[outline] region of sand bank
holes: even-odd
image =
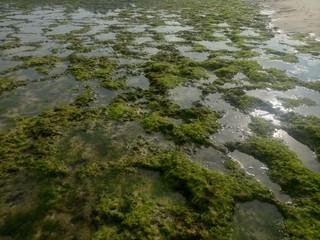
[[[320,37],[320,0],[251,0],[252,2],[256,2],[262,5],[264,8],[273,12],[272,16],[274,20],[273,21],[273,25],[288,33],[294,33],[298,32],[307,33],[312,33],[319,37]]]

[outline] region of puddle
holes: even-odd
[[[292,63],[284,62],[280,60],[276,60],[270,59],[271,55],[262,54],[261,56],[253,58],[256,60],[265,68],[277,68],[286,71],[287,74],[291,76],[299,78],[299,79],[307,81],[320,79],[320,60],[316,59],[310,59],[310,57],[306,55],[299,54],[297,55],[299,62],[300,63]]]
[[[65,34],[69,33],[74,30],[79,30],[83,28],[80,26],[76,26],[68,24],[66,25],[62,25],[52,28],[52,31],[48,32],[47,36],[48,35],[56,35]]]
[[[177,35],[169,35],[171,34],[165,36],[166,41],[171,42],[179,42],[184,41],[184,39],[176,36]]]
[[[261,49],[257,49],[258,52],[262,55],[254,58],[264,67],[267,68],[274,67],[279,69],[284,70],[290,75],[307,81],[320,79],[320,60],[316,59],[309,55],[305,54],[298,54],[298,53],[293,46],[305,45],[301,42],[296,40],[291,39],[291,38],[284,34],[276,34],[275,37],[264,43],[264,45],[260,48],[269,48],[275,50],[284,52],[290,54],[294,54],[298,57],[299,63],[291,63],[285,62],[278,60],[273,60],[269,58],[273,55],[268,55],[263,51]]]
[[[209,107],[214,111],[226,111],[232,109],[233,107],[228,103],[221,98],[224,95],[220,93],[214,93],[212,94],[208,94],[205,98],[203,102],[204,104],[205,105]]]
[[[161,51],[157,48],[153,47],[144,47],[143,50],[143,52],[149,55],[150,56],[155,55],[159,52]]]
[[[320,107],[319,109],[320,101],[320,93],[316,91],[302,87],[297,87],[287,91],[277,91],[268,89],[268,90],[261,89],[246,91],[247,95],[253,96],[267,102],[271,103],[275,109],[278,109],[285,112],[289,111],[289,110],[297,113],[301,113],[305,115],[309,115],[320,116]],[[288,109],[282,106],[282,102],[278,98],[288,98],[292,99],[303,98],[307,98],[313,100],[317,106],[302,106],[290,109]]]
[[[250,37],[252,36],[256,37],[261,35],[260,34],[256,32],[252,29],[248,28],[245,29],[238,35],[242,36],[246,36]]]
[[[111,40],[115,40],[116,38],[116,33],[110,32],[108,33],[100,34],[95,36],[95,39],[102,41]]]
[[[172,25],[174,26],[160,26],[153,28],[150,29],[153,30],[159,33],[176,33],[180,31],[189,31],[193,29],[193,27],[189,26],[178,26]]]
[[[75,81],[73,77],[69,76],[63,76],[57,79],[39,82],[31,83],[25,86],[20,87],[4,95],[0,99],[0,114],[5,117],[13,119],[18,117],[25,116],[32,116],[37,115],[44,111],[52,108],[56,106],[67,104],[73,102],[78,92],[73,89],[79,87],[79,82]]]
[[[183,56],[193,59],[191,60],[202,61],[207,60],[210,55],[210,53],[208,52],[196,52],[191,50],[193,49],[189,46],[177,46],[177,48],[181,53]]]
[[[210,53],[206,52],[195,52],[189,51],[191,52],[183,52],[182,55],[186,57],[191,58],[193,60],[199,61],[203,61],[207,60],[210,55]]]
[[[2,60],[0,58],[0,72],[3,71],[4,71],[17,66],[23,62],[18,61]]]
[[[210,50],[214,51],[216,50],[220,50],[237,51],[241,49],[231,46],[230,46],[226,44],[231,42],[229,41],[220,41],[216,42],[206,41],[199,41],[195,42],[198,43],[206,47]]]
[[[5,57],[5,55],[11,56],[12,54],[12,56],[16,55],[21,56],[23,53],[32,51],[33,49],[34,51],[34,47],[28,46],[23,46],[19,47],[5,50],[2,51],[2,53]]]
[[[170,99],[172,100],[183,108],[191,108],[194,106],[193,103],[200,100],[201,94],[202,96],[202,91],[199,89],[195,87],[185,86],[179,86],[169,90]]]
[[[131,26],[126,29],[126,31],[134,33],[140,33],[145,32],[147,27],[149,27],[149,25],[144,24],[142,25]]]
[[[306,167],[315,172],[320,173],[320,164],[317,160],[314,152],[309,149],[306,145],[302,144],[290,136],[286,131],[280,130],[276,130],[273,135],[273,137],[283,140],[285,144],[289,147],[291,151],[295,152],[296,154]]]
[[[262,185],[266,186],[271,189],[274,193],[277,199],[283,202],[288,202],[293,200],[287,195],[281,192],[281,188],[277,183],[273,182],[267,174],[268,168],[266,165],[253,157],[237,150],[235,150],[229,154],[230,157],[239,163],[244,170],[250,175],[254,176],[255,179],[259,181]]]
[[[151,43],[155,41],[154,40],[152,37],[144,36],[146,37],[138,37],[135,39],[135,43],[138,44],[142,44],[146,43],[151,42]]]
[[[97,48],[90,51],[90,52],[78,54],[80,55],[88,57],[95,57],[112,56],[114,53],[114,51],[112,47],[107,47],[103,48]]]
[[[234,224],[233,222],[234,227],[233,232],[230,239],[233,240],[257,239],[270,240],[280,240],[285,238],[281,233],[281,229],[280,225],[283,219],[280,213],[274,205],[268,203],[264,203],[256,200],[255,201],[239,204],[239,207],[235,215]]]
[[[143,88],[141,89],[146,89],[148,88],[150,84],[148,79],[143,75],[139,75],[137,76],[133,76],[129,77],[127,81],[127,85],[134,87]]]
[[[249,116],[244,114],[239,111],[232,109],[233,110],[228,110],[226,114],[220,119],[217,121],[221,124],[222,128],[219,132],[213,135],[213,139],[217,142],[221,144],[225,144],[229,142],[240,141],[244,140],[245,138],[251,134],[250,129],[248,125],[251,121],[251,120]]]
[[[192,159],[196,162],[200,164],[208,169],[217,171],[222,173],[226,173],[230,171],[224,166],[225,157],[224,154],[217,150],[211,147],[205,148],[207,147],[204,147],[199,149],[198,150]]]

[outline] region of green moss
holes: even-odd
[[[73,75],[76,80],[80,81],[95,80],[99,80],[101,86],[112,89],[119,88],[124,86],[125,79],[117,79],[120,81],[116,81],[111,78],[111,74],[118,66],[116,62],[105,57],[87,57],[79,56],[73,53],[69,58],[70,64],[68,67],[67,72]]]
[[[97,46],[93,45],[88,46],[84,46],[82,45],[80,40],[78,41],[73,41],[73,42],[69,47],[68,45],[67,49],[74,50],[78,53],[87,53],[97,48]]]
[[[306,168],[293,152],[290,151],[282,142],[268,138],[254,137],[250,137],[246,142],[239,144],[238,148],[242,151],[251,155],[267,164],[269,168],[269,173],[274,180],[279,183],[284,191],[290,194],[296,201],[295,206],[281,205],[281,209],[284,214],[285,220],[284,226],[287,233],[294,239],[304,238],[305,239],[316,239],[319,233],[318,230],[320,226],[319,217],[319,211],[320,207],[318,198],[319,199],[320,194],[319,189],[320,178],[318,174]],[[304,220],[308,218],[308,222]]]
[[[132,120],[140,116],[140,115],[137,109],[133,107],[127,106],[126,102],[122,101],[117,101],[109,105],[107,109],[108,115],[111,119],[119,121],[130,120]]]
[[[314,37],[310,37],[310,35],[305,36],[305,35],[296,36],[298,35],[294,36],[303,42],[307,44],[302,45],[294,46],[300,53],[307,53],[311,54],[315,56],[319,56],[320,48],[320,42],[315,39]]]
[[[284,52],[272,49],[267,48],[266,51],[267,55],[268,54],[276,55],[270,58],[272,59],[281,60],[285,62],[294,63],[298,63],[299,61],[298,57],[297,56],[293,54],[289,54]]]
[[[254,117],[252,117],[251,120],[252,120],[249,125],[249,126],[253,132],[259,136],[268,137],[272,136],[273,133],[275,129],[275,127],[271,122],[266,120],[262,118]]]
[[[215,74],[219,77],[229,78],[233,78],[239,71],[239,68],[237,66],[233,65],[230,65],[226,67],[222,67],[214,71]]]
[[[246,59],[256,57],[260,55],[258,52],[251,50],[242,50],[238,51],[232,52],[232,56],[236,58],[237,59]]]
[[[320,92],[320,81],[311,81],[313,82],[309,81],[306,81],[301,84],[301,85],[314,90]]]
[[[193,51],[199,52],[203,52],[208,51],[208,48],[204,46],[201,44],[197,43],[193,43],[192,48]]]
[[[260,99],[252,96],[247,95],[243,89],[241,88],[233,88],[231,89],[227,89],[224,93],[223,98],[230,103],[240,109],[244,111],[249,111],[255,109],[260,109],[271,110],[272,108],[271,104],[266,103]]]
[[[71,126],[90,121],[99,114],[99,111],[95,109],[82,109],[75,106],[68,105],[59,107],[51,111],[45,112],[39,116],[20,121],[15,127],[7,132],[1,134],[1,138],[0,150],[1,156],[0,167],[2,170],[1,174],[4,175],[22,168],[38,170],[44,174],[46,173],[56,175],[65,174],[65,168],[56,162],[51,162],[51,157],[55,152],[53,149],[55,142],[55,140],[59,139],[63,132],[65,127]]]
[[[27,84],[26,83],[26,81],[19,81],[15,80],[11,77],[0,77],[0,96],[3,92],[12,90],[19,86]]]
[[[125,161],[126,165],[149,169],[160,172],[164,183],[173,190],[179,192],[188,200],[188,204],[183,206],[181,202],[179,206],[175,200],[170,207],[171,223],[168,227],[168,221],[162,221],[168,230],[164,232],[161,226],[156,226],[152,229],[159,231],[158,236],[165,234],[165,238],[172,239],[182,238],[203,239],[208,239],[217,238],[228,239],[230,228],[230,223],[234,209],[236,200],[246,201],[252,198],[271,199],[268,190],[258,185],[256,181],[251,177],[247,175],[238,167],[234,165],[230,174],[225,175],[217,173],[213,171],[208,171],[193,163],[181,153],[163,153],[147,158],[132,158]],[[123,207],[122,201],[110,199],[108,208],[104,212],[108,213],[113,209],[111,214],[114,216],[115,226],[123,226],[127,215],[133,213],[138,214],[135,222],[138,222],[139,216],[145,216],[142,220],[138,228],[144,232],[144,228],[150,226],[149,219],[156,215],[154,214],[148,214],[139,207],[141,205],[135,205],[130,208]],[[152,208],[152,201],[144,201],[143,206]],[[146,239],[152,238],[152,232],[145,232]],[[167,214],[165,204],[161,204],[165,217]],[[105,226],[112,221],[110,218],[105,220]],[[126,230],[130,231],[130,227],[137,227],[135,223]],[[150,223],[157,224],[158,220],[154,220]],[[124,229],[120,232],[118,228],[117,234],[123,233]],[[132,230],[131,233],[136,234],[136,231]],[[139,209],[138,213],[133,209]],[[135,201],[138,204],[141,200]],[[126,201],[131,201],[131,197]],[[152,209],[156,210],[157,206]]]
[[[298,107],[303,105],[308,106],[315,106],[316,102],[308,98],[302,98],[300,97],[296,99],[284,98],[277,98],[281,101],[283,106],[287,108],[291,108]]]
[[[302,143],[303,143],[310,147],[312,150],[316,152],[318,160],[320,160],[320,148],[319,144],[320,140],[320,119],[316,117],[312,116],[309,116],[305,117],[300,115],[294,114],[289,114],[282,116],[282,117],[285,122],[285,127],[289,134],[291,135]]]
[[[224,60],[213,58],[203,61],[202,66],[209,70],[214,71],[216,75],[222,78],[231,78],[238,73],[242,73],[247,76],[246,80],[250,82],[254,87],[259,88],[272,88],[281,90],[285,90],[293,88],[297,85],[305,85],[302,81],[296,78],[288,76],[284,71],[274,68],[263,69],[261,65],[259,65],[257,61],[249,60],[239,60],[241,59],[233,60]]]
[[[92,102],[97,99],[96,98],[95,94],[90,87],[86,86],[86,89],[76,97],[74,104],[78,106],[84,107],[85,106],[89,106],[91,102]]]
[[[35,67],[38,72],[41,73],[48,74],[50,70],[56,66],[60,59],[58,57],[54,56],[35,57],[31,57],[27,56],[29,57],[15,57],[15,60],[22,60],[23,62],[24,63],[18,66],[19,67],[24,68],[28,68]]]
[[[2,50],[14,48],[18,46],[19,45],[15,42],[11,41],[12,42],[6,42],[0,45],[0,49]]]
[[[177,118],[182,118],[184,122],[179,125],[175,123],[173,119],[165,115],[159,111],[155,111],[143,118],[141,122],[142,127],[148,132],[154,132],[161,131],[165,136],[167,138],[174,141],[179,144],[189,142],[193,142],[198,144],[202,144],[206,142],[209,136],[215,132],[219,129],[219,125],[217,122],[217,120],[220,115],[206,108],[202,107],[203,108],[185,109],[181,109],[171,113],[171,117]]]
[[[173,51],[175,52],[169,53],[161,52],[156,55],[153,60],[145,64],[144,69],[146,75],[150,81],[151,85],[156,87],[165,89],[173,87],[183,82],[195,80],[195,79],[206,78],[208,77],[206,70],[199,66],[197,66],[197,63],[185,57],[181,56],[179,52]]]

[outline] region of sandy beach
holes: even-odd
[[[320,0],[258,0],[252,0],[252,2],[257,2],[262,5],[266,9],[272,11],[273,13],[272,17],[274,18],[273,23],[274,26],[279,28],[285,32],[290,33],[294,33],[298,32],[315,34],[316,37],[320,37]]]

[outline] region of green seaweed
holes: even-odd
[[[197,43],[193,43],[192,48],[193,51],[199,52],[203,52],[208,51],[208,48],[201,44]]]
[[[118,121],[122,121],[133,120],[137,118],[141,115],[138,110],[138,109],[135,108],[127,105],[125,101],[116,100],[111,104],[110,104],[107,109],[108,115],[111,119]]]
[[[15,57],[15,60],[22,60],[23,62],[22,64],[15,68],[28,68],[35,67],[36,69],[39,73],[48,74],[50,70],[54,68],[58,63],[60,60],[58,57],[54,56],[46,56],[42,57],[30,56],[32,57],[26,56],[28,57]]]
[[[26,85],[26,81],[21,81],[16,80],[12,77],[0,77],[0,95],[2,95],[5,91],[9,91],[14,89],[19,86]]]
[[[70,63],[68,67],[67,72],[73,75],[77,81],[81,81],[98,80],[101,86],[106,88],[115,89],[123,87],[125,83],[125,79],[121,79],[113,80],[110,74],[117,69],[118,65],[115,61],[111,60],[107,57],[88,57],[80,56],[75,54],[71,54],[69,58]]]
[[[271,122],[262,118],[256,117],[252,117],[249,126],[252,131],[259,136],[266,137],[271,137],[276,128],[275,127]]]
[[[288,132],[291,135],[295,138],[308,146],[314,151],[315,151],[317,156],[318,160],[320,160],[320,148],[319,144],[320,140],[320,119],[314,116],[307,116],[307,117],[291,113],[293,114],[287,114],[282,116],[282,118],[285,122],[285,128]]]
[[[296,99],[286,98],[279,98],[281,97],[277,98],[281,101],[283,106],[287,108],[291,108],[298,107],[303,105],[308,106],[315,106],[316,104],[316,102],[308,98],[302,98],[300,97]]]
[[[224,93],[223,97],[226,101],[240,109],[247,112],[253,110],[253,109],[257,109],[272,110],[272,106],[258,98],[251,96],[247,95],[243,89],[241,88],[231,88],[233,89],[228,89],[224,91]]]
[[[166,89],[171,88],[185,82],[208,77],[207,73],[205,69],[197,65],[198,64],[189,59],[180,55],[180,53],[175,51],[171,53],[161,52],[154,56],[152,61],[146,63],[144,67],[144,71],[146,75],[150,81],[151,85],[161,89],[161,88]]]
[[[172,112],[170,116],[166,116],[162,113],[158,111],[154,111],[141,120],[141,124],[144,129],[148,132],[156,132],[160,131],[164,134],[166,138],[180,144],[188,142],[193,142],[199,144],[205,143],[210,135],[215,132],[219,129],[219,125],[216,120],[221,116],[217,113],[213,112],[207,108],[202,107],[202,108],[185,109],[177,110],[176,112]],[[183,119],[183,123],[177,125],[171,117]]]
[[[85,106],[89,106],[91,102],[93,102],[96,98],[96,97],[94,93],[90,87],[86,86],[86,89],[81,93],[77,96],[74,102],[75,105],[83,107]]]
[[[280,51],[268,48],[267,47],[266,52],[267,54],[271,54],[274,55],[271,59],[281,60],[285,62],[294,63],[298,63],[299,61],[298,57],[296,55],[292,54],[290,54]]]
[[[11,41],[10,42],[6,42],[0,45],[0,49],[2,50],[14,48],[19,46],[18,45],[17,42]]]

